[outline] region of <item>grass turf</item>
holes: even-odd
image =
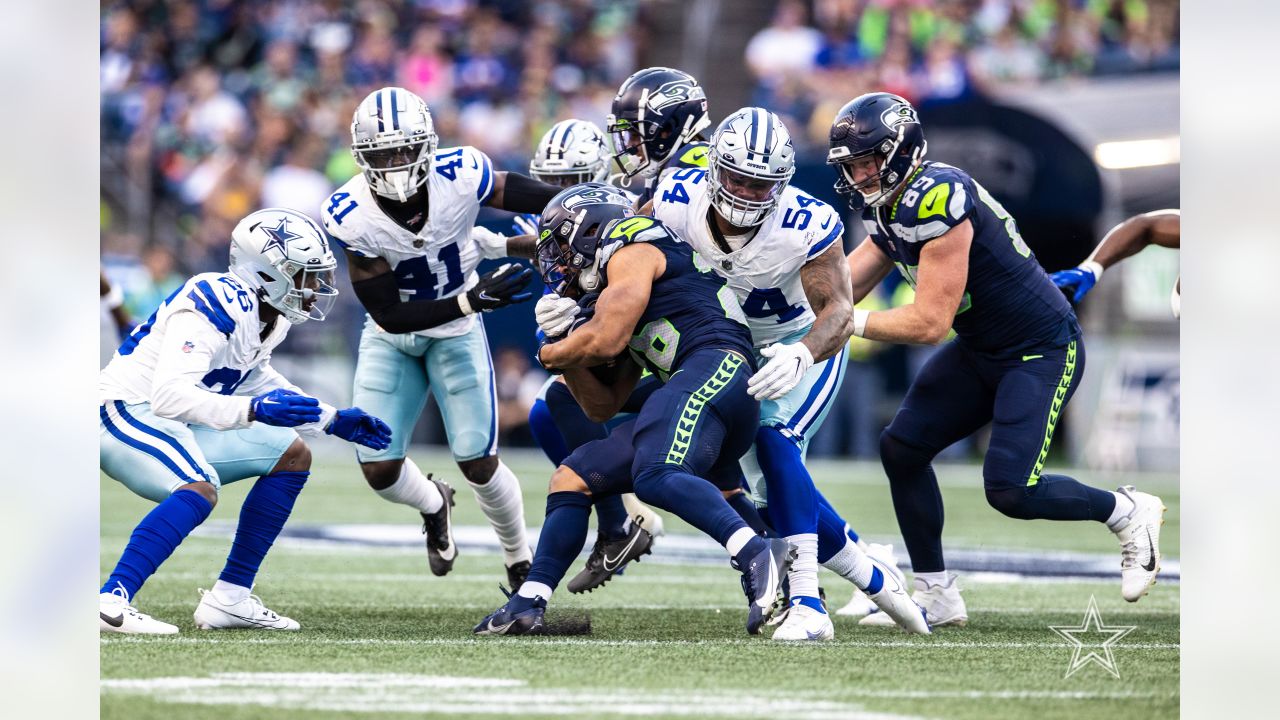
[[[473,637],[469,629],[503,600],[495,585],[504,578],[500,555],[464,554],[450,577],[431,578],[417,549],[352,547],[318,549],[283,542],[272,550],[256,589],[272,607],[301,621],[302,633],[200,632],[191,623],[197,587],[210,587],[226,555],[227,539],[192,536],[139,594],[139,609],[181,626],[178,637],[142,638],[105,635],[101,645],[103,718],[263,718],[559,716],[748,717],[846,717],[865,715],[965,718],[1027,717],[1064,718],[1097,713],[1168,717],[1178,709],[1179,630],[1177,585],[1159,585],[1137,605],[1122,602],[1116,581],[1042,582],[963,579],[971,625],[917,638],[836,618],[837,640],[817,646],[786,646],[744,633],[745,609],[735,574],[730,568],[640,563],[602,590],[582,598],[558,592],[550,618],[565,621],[591,616],[591,636],[538,639]],[[1117,552],[1112,537],[1094,524],[1008,521],[985,505],[977,467],[941,468],[949,546]],[[371,496],[351,459],[340,456],[320,462],[295,511],[294,523],[411,523],[417,515]],[[821,489],[871,539],[896,539],[897,531],[884,481],[876,465],[820,462],[812,466]],[[1064,679],[1073,651],[1048,625],[1079,625],[1090,597],[1095,596],[1106,624],[1138,626],[1113,647],[1119,680],[1093,664]],[[104,478],[101,563],[104,578],[148,504]],[[548,468],[537,456],[512,454],[506,460],[523,480],[529,524],[540,524]],[[1178,555],[1178,498],[1174,478],[1151,475],[1139,485],[1162,495],[1170,509],[1161,544],[1167,557]],[[249,483],[226,487],[215,518],[233,520]],[[446,455],[414,453],[422,468],[458,478]],[[822,581],[835,607],[849,598],[848,584],[824,571]],[[483,525],[479,509],[463,489],[456,522]],[[1112,487],[1124,478],[1084,477],[1095,484]],[[689,532],[678,520],[669,519],[668,532]],[[1099,643],[1107,636],[1097,632],[1085,641]]]

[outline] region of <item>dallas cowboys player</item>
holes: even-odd
[[[179,628],[139,612],[130,604],[143,584],[215,506],[221,485],[257,475],[258,479],[244,501],[231,550],[224,569],[211,591],[204,591],[193,618],[200,629],[247,628],[297,630],[300,624],[265,607],[251,591],[259,566],[281,530],[310,472],[310,451],[297,434],[329,433],[372,449],[386,448],[392,433],[384,423],[356,407],[340,411],[307,396],[270,366],[270,356],[293,324],[322,319],[337,294],[331,279],[336,263],[321,228],[302,213],[272,207],[252,213],[238,224],[232,234],[230,273],[203,273],[188,280],[127,337],[100,376],[100,467],[138,495],[159,503],[138,525],[100,594],[100,628],[104,631],[145,634],[173,634]]]
[[[767,486],[768,520],[798,550],[790,575],[791,609],[773,637],[779,640],[830,639],[835,629],[818,596],[819,559],[860,588],[913,632],[928,632],[928,626],[899,583],[895,569],[872,560],[846,533],[849,527],[820,496],[802,460],[810,438],[823,421],[845,371],[852,313],[847,272],[842,252],[843,224],[834,209],[790,184],[796,165],[790,135],[779,117],[763,108],[749,107],[734,112],[719,125],[710,143],[709,170],[694,168],[674,172],[657,185],[652,202],[654,216],[672,228],[727,280],[746,316],[762,366],[750,382],[751,394],[762,402],[760,426],[755,436],[754,451],[744,459],[749,481],[763,499]]]
[[[953,576],[946,573],[942,550],[942,500],[930,461],[940,450],[992,422],[991,440],[982,471],[988,503],[1007,516],[1022,519],[1089,520],[1105,523],[1122,545],[1122,596],[1131,603],[1147,593],[1159,568],[1159,535],[1165,509],[1159,498],[1126,486],[1113,493],[1089,487],[1069,477],[1042,473],[1058,417],[1079,383],[1085,359],[1083,338],[1072,308],[1039,265],[1010,214],[983,186],[959,168],[924,160],[927,144],[914,108],[900,96],[870,92],[843,106],[831,126],[828,162],[838,169],[837,192],[848,197],[870,237],[848,255],[854,300],[860,300],[896,266],[916,291],[913,303],[885,311],[854,310],[854,334],[886,342],[937,344],[953,329],[958,336],[932,356],[915,379],[893,421],[881,436],[881,458],[889,479],[897,517],[915,571],[916,597],[935,625],[965,624],[968,615]],[[862,622],[878,622],[875,614]]]
[[[525,213],[542,209],[557,189],[518,174],[493,171],[489,158],[471,146],[439,150],[429,110],[419,97],[401,88],[389,87],[373,92],[358,105],[352,121],[352,152],[362,171],[332,194],[321,209],[325,228],[346,253],[353,289],[369,316],[362,334],[354,383],[354,400],[386,420],[395,433],[389,448],[356,452],[368,485],[384,499],[416,508],[422,515],[431,571],[436,575],[448,574],[457,555],[451,532],[452,488],[425,475],[406,454],[406,446],[431,390],[440,406],[454,457],[501,542],[509,582],[517,587],[528,570],[530,558],[518,479],[497,456],[496,403],[491,358],[479,313],[531,299],[525,289],[532,271],[510,263],[477,279],[475,269],[485,250],[470,237],[481,204]]]

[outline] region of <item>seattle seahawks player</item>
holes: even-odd
[[[1101,278],[1104,270],[1152,244],[1175,249],[1180,247],[1180,211],[1175,209],[1153,211],[1132,217],[1112,228],[1104,237],[1086,260],[1076,268],[1052,273],[1050,278],[1069,298],[1073,304],[1078,304]],[[1170,300],[1172,311],[1175,318],[1180,316],[1180,279],[1174,283]]]
[[[749,604],[748,633],[756,634],[772,612],[794,551],[785,540],[760,538],[731,508],[717,488],[738,486],[738,459],[751,445],[760,409],[746,390],[753,364],[750,335],[724,281],[701,262],[691,248],[653,218],[633,215],[628,197],[606,185],[592,183],[565,190],[543,211],[538,252],[543,279],[561,296],[599,293],[593,315],[561,338],[552,335],[539,351],[539,360],[546,368],[561,371],[591,417],[598,421],[614,416],[631,395],[643,365],[666,382],[647,397],[636,418],[616,427],[607,438],[587,443],[570,454],[553,475],[543,529],[532,571],[522,588],[474,628],[477,634],[540,634],[548,598],[584,544],[592,496],[634,490],[643,501],[673,512],[725,546],[740,572]],[[594,374],[596,366],[617,362],[608,385]],[[631,358],[618,358],[627,349]]]
[[[476,314],[532,298],[525,288],[532,271],[510,263],[477,279],[475,269],[484,251],[470,235],[481,204],[516,211],[540,210],[557,189],[517,174],[493,171],[489,158],[471,146],[439,150],[429,110],[419,97],[401,88],[389,87],[372,92],[356,108],[352,124],[352,152],[362,171],[332,194],[321,209],[325,228],[346,253],[353,289],[368,314],[359,349],[354,385],[355,401],[385,419],[395,432],[389,448],[356,452],[369,487],[386,500],[411,506],[422,514],[431,571],[438,576],[449,572],[457,555],[451,532],[452,488],[425,475],[406,454],[406,446],[431,390],[441,409],[451,451],[502,544],[509,581],[516,587],[527,571],[530,558],[518,479],[497,456],[496,409],[493,369],[482,322]]]
[[[230,272],[199,274],[187,281],[127,337],[100,376],[100,467],[106,474],[158,505],[140,521],[100,594],[100,629],[107,632],[172,635],[179,628],[139,612],[131,604],[140,588],[192,530],[209,516],[224,484],[250,477],[259,477],[245,499],[226,566],[211,591],[204,591],[194,616],[198,629],[247,628],[297,630],[300,624],[267,608],[251,591],[258,568],[282,528],[310,473],[310,450],[297,434],[329,433],[372,449],[386,448],[392,433],[383,422],[357,408],[338,410],[306,395],[271,367],[269,359],[292,325],[324,318],[337,293],[331,282],[336,262],[318,224],[294,210],[271,208],[250,213],[232,231]]]
[[[915,576],[916,598],[935,625],[964,624],[968,615],[953,576],[947,575],[942,550],[943,505],[931,461],[940,450],[991,422],[991,438],[983,469],[987,502],[1008,517],[1024,519],[1089,520],[1105,523],[1121,543],[1122,596],[1132,603],[1148,592],[1159,570],[1159,535],[1165,509],[1159,498],[1126,486],[1113,493],[1095,489],[1066,476],[1042,473],[1057,421],[1080,381],[1086,359],[1080,328],[1069,304],[1040,267],[1009,213],[983,186],[959,168],[924,160],[927,144],[914,108],[900,96],[879,92],[860,96],[840,109],[831,128],[828,161],[840,174],[835,188],[859,211],[868,237],[848,255],[854,300],[860,300],[896,266],[916,291],[913,303],[885,311],[854,310],[854,334],[883,342],[937,344],[953,329],[958,335],[930,358],[913,382],[895,418],[881,436],[881,456]],[[862,622],[879,622],[876,614]]]
[[[710,124],[705,93],[694,77],[679,70],[663,67],[653,67],[638,71],[625,80],[613,100],[606,127],[611,136],[616,162],[627,180],[638,177],[645,183],[635,204],[642,206],[649,200],[658,182],[669,173],[692,167],[706,168],[707,146],[703,132]]]
[[[654,189],[653,215],[684,238],[727,282],[747,319],[762,366],[748,384],[752,395],[763,402],[753,450],[744,460],[749,482],[763,501],[767,495],[769,524],[798,549],[789,579],[791,608],[773,637],[779,640],[832,639],[835,629],[818,595],[818,557],[861,589],[911,631],[927,633],[929,627],[889,567],[879,566],[845,533],[847,525],[820,496],[803,461],[809,440],[820,426],[845,372],[852,313],[848,277],[841,244],[844,226],[834,209],[790,184],[796,159],[789,134],[780,117],[759,107],[747,107],[730,114],[717,128],[710,144],[709,170],[690,168],[670,174]],[[819,549],[819,528],[824,531],[825,548]]]

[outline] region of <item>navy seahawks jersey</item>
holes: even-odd
[[[1061,292],[1054,286],[1019,233],[1014,219],[994,197],[966,172],[944,163],[924,162],[912,176],[894,204],[862,210],[862,221],[874,244],[894,261],[906,281],[915,288],[920,254],[924,245],[967,219],[972,222],[973,234],[965,291],[952,325],[960,340],[975,351],[993,354],[1009,354],[1036,347],[1064,345],[1081,333],[1074,312]]]
[[[693,141],[682,146],[672,153],[666,165],[652,178],[645,185],[639,194],[637,201],[637,207],[642,206],[651,199],[657,187],[667,176],[682,169],[691,168],[707,169],[709,144],[703,141]]]
[[[733,350],[750,362],[754,356],[750,331],[735,296],[724,280],[694,252],[691,246],[678,238],[657,219],[636,215],[617,224],[611,234],[628,237],[630,242],[646,242],[662,251],[666,260],[666,269],[654,282],[648,304],[637,324],[628,346],[634,360],[664,381],[679,369],[683,360],[699,349]]]

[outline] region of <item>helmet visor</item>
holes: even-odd
[[[577,270],[570,267],[567,248],[563,248],[557,239],[551,236],[549,230],[543,230],[543,236],[536,248],[536,254],[539,271],[545,285],[554,292],[563,295],[571,284],[572,277],[576,275]]]

